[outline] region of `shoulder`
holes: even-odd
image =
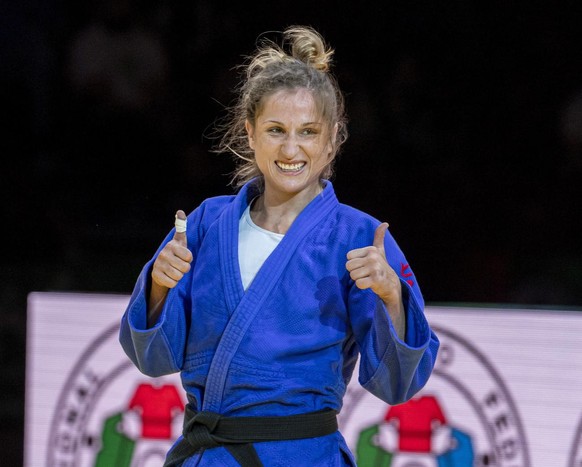
[[[376,229],[382,222],[370,214],[348,205],[340,203],[336,211],[335,222],[335,229],[340,237],[344,238],[353,248],[363,247],[372,245]],[[387,230],[385,237],[385,246],[388,252],[398,252],[400,255],[400,249],[390,230]]]
[[[336,203],[336,207],[334,211],[334,221],[342,225],[357,225],[369,228],[371,227],[375,229],[381,222],[371,215],[350,205],[342,203],[337,197],[335,192],[335,188],[329,180],[326,181],[325,191],[330,193]]]
[[[312,242],[317,243],[326,244],[328,248],[336,248],[342,251],[347,251],[370,244],[373,240],[375,228],[381,223],[372,216],[360,210],[338,202],[334,208],[318,225],[312,232],[310,236]]]
[[[220,211],[233,202],[237,195],[220,195],[208,198],[207,198],[201,203],[200,208],[209,213]]]
[[[221,195],[219,196],[211,197],[206,199],[188,216],[189,220],[194,220],[198,222],[202,225],[209,225],[215,221],[221,214],[227,206],[228,207],[234,200],[236,195]]]
[[[235,209],[234,213],[238,218],[256,194],[258,189],[256,178],[243,186],[237,193],[228,195],[222,195],[206,198],[191,214],[192,218],[201,223],[202,227],[208,226],[211,224],[225,212],[229,211],[233,214],[231,206]]]
[[[335,220],[337,224],[337,228],[350,232],[356,236],[362,235],[367,236],[371,232],[373,233],[380,223],[380,221],[373,216],[365,212],[351,206],[341,203],[339,203],[336,213]]]
[[[337,211],[338,215],[338,220],[346,222],[355,221],[376,226],[381,222],[373,216],[363,211],[349,205],[341,203],[339,203]]]

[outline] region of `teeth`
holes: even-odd
[[[280,162],[276,162],[276,163],[282,170],[287,171],[296,171],[302,168],[305,164],[304,162],[296,163],[292,164],[288,164]]]

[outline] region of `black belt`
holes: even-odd
[[[203,411],[198,413],[187,404],[184,417],[183,439],[169,452],[163,467],[179,467],[185,459],[193,455],[202,448],[212,448],[220,446],[224,446],[242,467],[263,467],[252,442],[290,440],[319,437],[336,432],[338,428],[335,410],[329,409],[303,414],[287,416],[261,417],[224,417],[216,413]]]

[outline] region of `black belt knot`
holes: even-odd
[[[183,439],[175,445],[166,458],[165,467],[176,467],[182,465],[183,461],[202,449],[224,446],[242,467],[262,467],[263,465],[252,443],[256,442],[292,440],[324,436],[335,432],[338,428],[335,410],[325,409],[319,411],[286,416],[248,417],[226,417],[214,412],[204,411],[199,412],[195,410],[188,404],[185,409],[184,420]]]
[[[208,448],[217,447],[225,442],[219,437],[213,436],[212,434],[216,429],[221,419],[221,415],[217,413],[206,411],[202,411],[200,412],[195,412],[191,418],[185,420],[184,429],[184,436],[188,442],[190,444],[198,449],[203,448]]]

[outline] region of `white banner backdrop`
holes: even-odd
[[[435,370],[427,386],[408,403],[389,407],[358,386],[356,372],[348,388],[340,418],[340,428],[362,467],[474,467],[487,466],[510,467],[582,467],[582,313],[563,311],[431,306],[426,313],[442,344]],[[118,342],[119,321],[128,301],[128,296],[95,294],[31,293],[28,308],[25,444],[25,467],[160,467],[165,453],[180,430],[185,397],[177,375],[151,379],[138,372],[124,354]]]

